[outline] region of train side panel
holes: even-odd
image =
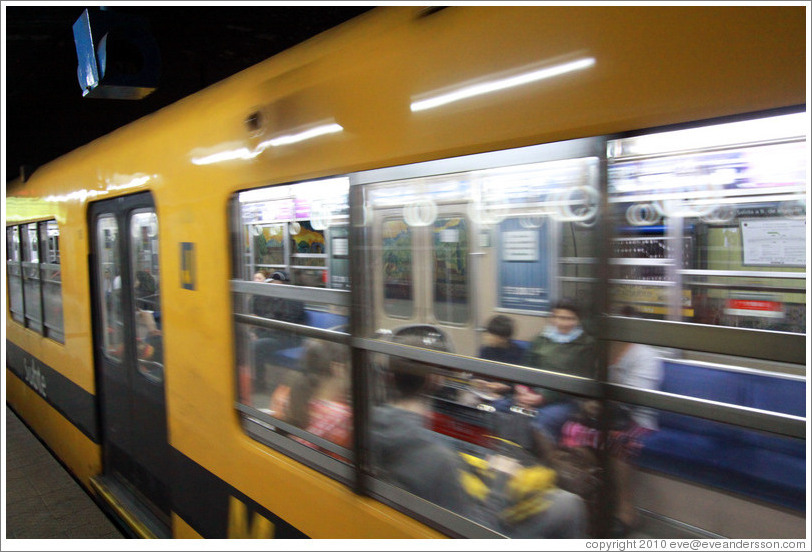
[[[423,18],[415,7],[376,10],[98,140],[37,171],[27,183],[9,187],[9,195],[45,204],[36,218],[10,202],[6,212],[27,221],[56,218],[62,234],[64,346],[21,327],[7,312],[6,340],[20,351],[14,370],[7,372],[9,402],[85,484],[103,469],[96,414],[79,430],[75,422],[85,415],[67,415],[25,382],[26,363],[38,362],[62,376],[91,406],[97,403],[92,334],[87,207],[95,201],[149,190],[153,195],[158,219],[168,435],[178,476],[173,495],[172,526],[176,537],[270,536],[273,526],[283,535],[340,538],[429,538],[442,534],[373,499],[358,496],[348,487],[249,437],[234,406],[238,397],[229,205],[235,194],[247,189],[517,147],[603,135],[805,104],[806,34],[803,7],[619,8],[613,7],[451,8]],[[452,86],[583,59],[593,59],[591,67],[562,78],[474,99],[433,111],[411,112],[412,102]],[[292,147],[267,145],[280,135],[332,120],[344,131]],[[528,340],[540,330],[538,316],[519,316],[521,340]],[[490,286],[480,297],[482,312],[491,312],[498,300]],[[496,254],[487,254],[482,261],[487,273],[496,272]],[[210,490],[217,519],[202,509]],[[476,344],[470,341],[463,352],[471,355]]]

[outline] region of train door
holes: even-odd
[[[89,215],[93,269],[94,323],[94,345],[101,412],[105,477],[134,496],[162,522],[168,525],[170,506],[168,482],[169,466],[161,325],[160,279],[158,257],[158,226],[153,199],[150,194],[138,194],[92,204]]]

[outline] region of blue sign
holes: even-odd
[[[195,254],[194,243],[186,242],[182,242],[180,252],[181,256],[180,263],[180,273],[181,287],[184,289],[195,290],[196,281],[195,262]]]
[[[508,219],[500,224],[499,255],[499,307],[504,308],[536,312],[549,310],[550,262],[547,249],[548,239],[548,223],[543,223],[537,228],[523,226],[520,219]]]

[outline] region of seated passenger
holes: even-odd
[[[139,309],[136,309],[135,317],[136,323],[136,348],[137,358],[141,360],[147,360],[163,364],[162,332],[158,328],[152,311]]]
[[[480,348],[478,356],[483,359],[512,364],[519,364],[524,354],[523,349],[513,341],[514,325],[513,320],[503,315],[494,315],[488,322],[483,338],[484,345]],[[497,397],[490,404],[499,411],[505,412],[510,408],[514,387],[509,384],[497,381],[481,379],[475,379],[471,381],[475,389],[485,393],[492,394]]]
[[[552,310],[551,322],[533,342],[523,360],[523,364],[545,370],[585,377],[594,377],[596,355],[594,339],[585,332],[581,325],[580,311],[572,300],[563,299],[553,305]],[[524,386],[515,386],[514,403],[520,407],[538,409],[533,423],[536,432],[537,442],[545,449],[550,450],[558,440],[561,428],[577,409],[577,404],[564,394],[544,389],[531,389]]]
[[[426,363],[399,357],[390,357],[388,371],[396,396],[390,403],[373,409],[370,430],[371,436],[370,449],[372,466],[378,471],[381,478],[415,495],[507,535],[522,538],[584,538],[585,510],[583,503],[577,496],[557,488],[554,483],[554,472],[542,466],[522,466],[504,455],[495,455],[487,460],[481,459],[483,469],[490,472],[480,479],[472,475],[459,454],[427,428],[431,414],[429,397],[443,379]],[[397,340],[403,344],[425,348],[425,342],[417,336],[407,336]]]
[[[610,403],[607,440],[606,444],[609,454],[610,475],[614,483],[615,515],[611,525],[609,538],[623,538],[637,524],[637,513],[633,503],[631,484],[632,467],[630,461],[641,451],[641,438],[658,429],[656,411],[643,407],[627,407]],[[608,382],[646,389],[659,389],[663,377],[662,366],[655,350],[645,345],[621,342],[611,342],[609,348]],[[581,403],[579,411],[563,425],[560,443],[561,447],[586,447],[597,449],[600,435],[598,420],[601,414],[601,402],[589,400]],[[634,316],[633,310],[624,310],[623,316]]]
[[[349,403],[349,360],[347,347],[330,342],[310,340],[306,343],[301,362],[301,371],[294,375],[287,403],[287,412],[277,414],[282,419],[315,435],[345,448],[350,448],[352,435],[352,409]],[[297,438],[301,442],[313,448],[319,448],[315,445]]]

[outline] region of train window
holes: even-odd
[[[21,255],[20,226],[7,227],[7,263],[9,306],[13,319],[24,324],[24,315]]]
[[[234,203],[234,227],[240,237],[235,243],[237,247],[232,285],[236,325],[238,401],[251,435],[267,443],[301,455],[316,454],[315,464],[335,473],[338,459],[344,467],[352,455],[348,449],[352,424],[349,390],[349,353],[346,344],[349,321],[349,290],[348,178],[336,178],[253,190],[239,193]]]
[[[59,232],[57,222],[52,220],[7,228],[7,262],[10,308],[13,319],[25,324],[29,328],[61,343],[64,342],[59,241]]]
[[[130,256],[132,295],[134,299],[133,310],[133,317],[135,321],[137,348],[138,360],[163,364],[163,344],[161,328],[160,291],[160,278],[158,256],[158,222],[156,214],[151,210],[140,210],[131,213],[129,226],[131,230]]]
[[[402,219],[390,219],[383,222],[382,233],[383,302],[384,311],[390,316],[397,318],[409,318],[413,315],[414,303],[413,297],[412,234],[410,228]]]
[[[611,298],[616,310],[631,306],[643,317],[718,325],[804,333],[806,324],[806,153],[804,116],[797,114],[629,138],[610,142],[609,198],[614,224]]]
[[[59,342],[64,342],[64,338],[60,248],[60,233],[56,221],[48,221],[39,224],[39,241],[42,251],[42,256],[40,260],[42,288],[43,308],[45,335]]]
[[[445,218],[437,218],[434,224],[434,238],[433,242],[434,262],[434,314],[438,321],[459,324],[467,322],[469,317],[469,267],[468,224],[463,217]]]
[[[40,255],[37,222],[21,226],[23,260],[22,264],[25,316],[26,326],[42,334],[43,329],[42,320],[41,283],[39,261]]]
[[[124,352],[124,330],[122,306],[122,281],[121,274],[122,260],[119,254],[119,226],[115,216],[106,214],[99,217],[96,225],[97,231],[97,241],[99,245],[97,259],[97,269],[104,283],[104,300],[101,306],[102,327],[106,329],[102,334],[104,354],[113,359],[121,359]]]

